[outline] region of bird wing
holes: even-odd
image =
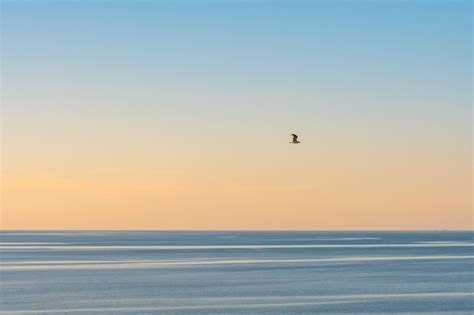
[[[295,134],[291,134],[293,138],[293,142],[296,142],[298,137],[299,136]]]

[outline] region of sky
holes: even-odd
[[[220,0],[122,0],[48,1],[2,0],[1,4],[2,110],[2,204],[0,227],[6,229],[251,230],[417,230],[472,229],[472,2],[467,0],[399,1],[345,0]],[[300,145],[289,144],[291,132],[299,134]]]

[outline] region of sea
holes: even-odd
[[[474,233],[470,231],[435,231],[397,232],[375,231],[90,231],[4,231],[0,233],[0,314],[241,314],[474,314]]]

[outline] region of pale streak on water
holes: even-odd
[[[474,232],[240,232],[230,231],[208,232],[105,232],[57,231],[45,232],[0,232],[0,314],[474,314]]]

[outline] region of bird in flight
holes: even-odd
[[[289,143],[296,144],[300,143],[300,141],[298,141],[298,135],[295,134],[291,134],[292,138],[292,141]]]

